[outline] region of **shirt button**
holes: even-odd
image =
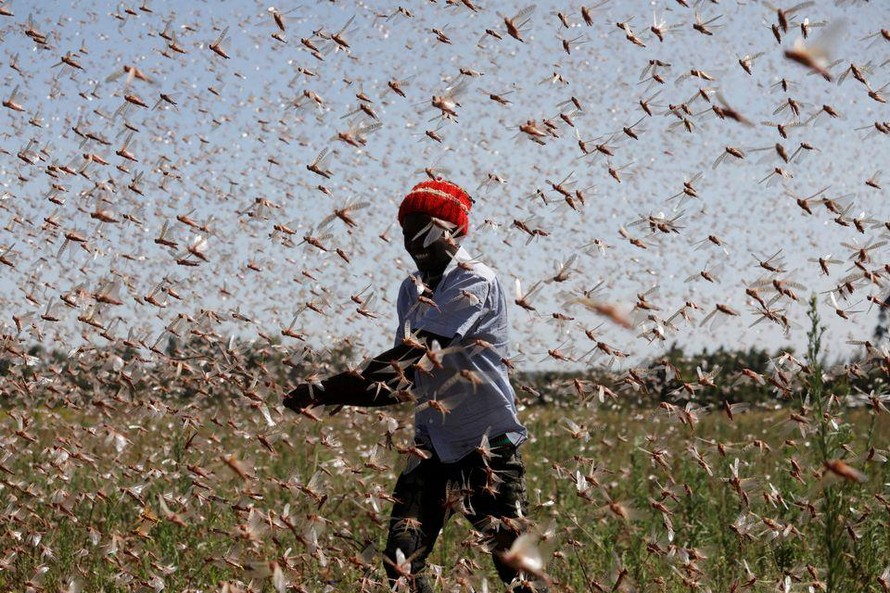
[[[433,419],[428,419],[428,424],[433,424]]]

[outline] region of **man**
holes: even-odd
[[[300,385],[285,398],[284,405],[297,411],[316,405],[382,406],[407,401],[415,402],[415,452],[396,483],[384,563],[392,587],[401,582],[418,592],[433,591],[424,571],[425,561],[447,519],[456,511],[466,516],[483,536],[502,581],[516,584],[516,591],[529,591],[532,584],[525,582],[506,553],[527,524],[524,467],[518,450],[528,432],[518,419],[514,393],[507,374],[508,324],[505,294],[494,272],[484,264],[472,260],[459,243],[468,233],[472,199],[458,186],[443,179],[418,183],[402,201],[398,213],[406,249],[419,269],[402,283],[397,300],[398,326],[395,347],[372,359],[361,372],[345,372],[321,382],[321,389],[309,384]]]

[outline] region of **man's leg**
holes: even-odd
[[[392,510],[386,547],[384,554],[384,565],[392,588],[400,577],[405,577],[412,590],[421,593],[432,593],[433,589],[423,572],[426,562],[444,522],[444,508],[443,504],[444,488],[442,465],[436,458],[423,461],[411,471],[400,475],[393,493],[396,500]],[[401,550],[404,560],[400,564],[397,550]]]
[[[502,561],[501,556],[509,550],[518,536],[528,528],[529,522],[526,516],[528,505],[525,484],[525,468],[517,448],[511,445],[494,450],[498,455],[490,460],[486,466],[482,461],[481,457],[475,456],[477,460],[476,467],[472,468],[471,481],[474,489],[471,504],[473,514],[467,516],[476,529],[485,535],[489,545],[494,565],[503,582],[509,584],[521,573]],[[546,591],[546,587],[542,583],[535,588],[527,587],[518,587],[513,590],[517,593],[531,591]],[[522,574],[525,579],[532,579],[532,575]]]

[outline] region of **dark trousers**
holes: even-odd
[[[495,455],[487,461],[476,451],[455,463],[443,463],[435,457],[421,461],[418,466],[400,475],[394,490],[395,501],[391,515],[385,555],[385,568],[392,587],[401,576],[405,578],[413,591],[424,593],[433,591],[428,576],[424,574],[427,559],[442,528],[452,514],[463,514],[483,536],[499,576],[506,583],[510,583],[519,573],[501,561],[501,554],[507,551],[526,526],[527,499],[524,480],[525,468],[517,448],[511,445],[493,449]],[[401,550],[402,558],[398,557],[396,550]],[[517,592],[529,589],[517,588]]]

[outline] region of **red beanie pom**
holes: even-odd
[[[415,185],[401,203],[398,213],[398,222],[402,224],[405,216],[412,213],[421,213],[456,224],[455,234],[467,234],[469,230],[469,214],[473,201],[465,191],[458,186],[450,182],[442,180],[428,180]]]

